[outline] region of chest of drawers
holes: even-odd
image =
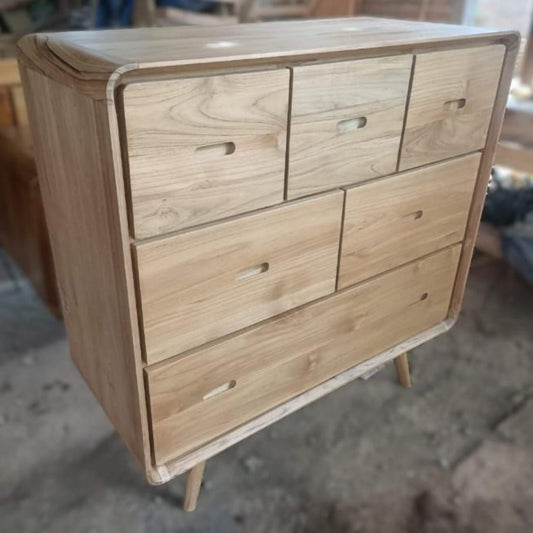
[[[277,23],[210,28],[169,28],[27,36],[19,43],[19,59],[28,103],[41,185],[72,356],[79,370],[152,483],[162,483],[299,408],[450,328],[458,315],[518,44],[517,34],[454,26],[361,18]]]

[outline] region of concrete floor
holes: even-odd
[[[368,381],[359,380],[278,423],[209,461],[197,513],[184,513],[180,507],[184,483],[183,477],[159,488],[149,486],[70,362],[62,325],[49,315],[24,281],[0,271],[0,532],[5,533],[235,532],[270,533],[530,533],[533,529],[533,291],[504,265],[478,258],[473,266],[462,318],[451,332],[415,350],[411,357],[414,388],[408,391],[399,388],[390,365]]]

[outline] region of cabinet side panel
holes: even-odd
[[[122,193],[115,180],[107,103],[96,101],[21,65],[22,76],[29,112],[39,177],[69,342],[71,357],[123,440],[144,466],[149,460],[146,414],[136,318],[132,296],[131,268],[124,226],[125,214],[121,212],[123,205],[118,196]]]
[[[449,317],[454,318],[459,314],[463,299],[469,270],[484,204],[494,158],[495,150],[500,134],[515,63],[519,47],[519,40],[515,35],[506,42],[506,52],[504,57],[503,64],[487,137],[481,160],[466,228],[463,246],[456,280],[450,304]]]

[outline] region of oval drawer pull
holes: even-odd
[[[269,262],[265,262],[260,264],[244,270],[239,273],[235,278],[235,281],[239,281],[267,272],[269,269]]]
[[[195,154],[197,158],[202,159],[209,159],[234,154],[236,147],[234,142],[223,142],[210,145],[202,146],[195,149]]]
[[[357,117],[357,118],[341,120],[341,121],[337,123],[337,131],[342,134],[351,132],[362,128],[366,125],[367,121],[366,117]]]
[[[410,213],[404,216],[404,218],[408,218],[413,220],[417,220],[423,217],[423,210],[417,210],[417,211]]]
[[[462,108],[465,107],[466,103],[466,99],[464,98],[460,98],[458,99],[450,100],[445,102],[443,107],[447,110],[457,110]]]
[[[236,380],[232,380],[218,387],[217,387],[206,394],[202,397],[203,402],[204,401],[215,397],[234,388],[236,385]]]

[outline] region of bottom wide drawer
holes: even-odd
[[[447,314],[461,247],[457,244],[319,301],[272,319],[233,336],[171,360],[146,368],[152,426],[155,462],[162,464],[215,438],[355,365],[444,320]]]

